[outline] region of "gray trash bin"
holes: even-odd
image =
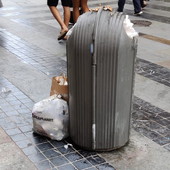
[[[131,39],[127,35],[123,26],[123,22],[125,18],[123,14],[115,12],[111,13],[102,9],[97,12],[89,12],[81,16],[67,42],[67,51],[69,91],[70,130],[70,135],[74,143],[88,150],[112,150],[120,147],[126,144],[129,140],[130,120],[133,88],[134,70],[134,64],[137,48],[137,43],[136,38]]]

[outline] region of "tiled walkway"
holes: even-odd
[[[134,103],[133,107],[134,109],[132,115],[132,126],[136,131],[141,133],[142,134],[170,151],[170,113],[156,107],[136,97],[134,99]]]
[[[90,170],[97,169],[115,169],[111,165],[96,152],[91,152],[83,150],[75,146],[69,146],[67,150],[65,147],[70,141],[69,139],[61,142],[53,141],[45,137],[40,136],[32,132],[32,116],[31,114],[32,108],[35,102],[29,98],[26,94],[14,85],[6,78],[0,74],[0,125],[16,144],[35,165],[39,170],[54,169],[64,170],[79,169],[86,169]],[[44,49],[39,47],[39,46],[29,42],[5,29],[0,29],[0,47],[13,54],[22,62],[32,66],[39,71],[51,78],[52,77],[58,75],[62,72],[66,73],[66,61],[61,58],[65,58],[65,54],[55,55]],[[165,111],[135,96],[134,99],[132,117],[132,128],[166,149],[170,151],[170,112]],[[43,33],[47,30],[47,36],[54,36],[50,31],[53,32],[55,28],[50,26],[46,23],[40,22],[54,18],[47,16],[43,18],[40,15],[42,12],[44,16],[50,12],[46,10],[41,10],[34,12],[35,7],[31,6],[23,9],[29,9],[30,11],[25,11],[21,8],[17,7],[13,8],[5,8],[0,11],[0,16],[11,18],[12,21],[17,22],[36,29],[41,29]],[[138,58],[136,64],[136,74],[142,76],[159,83],[167,87],[170,87],[170,71],[169,69],[154,63]],[[160,16],[156,18],[154,14],[147,13],[142,17],[169,23],[169,17]],[[169,7],[153,6],[149,8],[157,8],[165,11],[169,11]],[[91,7],[95,6],[98,3],[92,1]],[[28,16],[33,16],[35,17],[28,17],[24,18],[23,15]],[[126,12],[130,13],[132,11],[127,9]],[[109,0],[106,4],[110,4]],[[128,4],[133,5],[129,1]],[[37,14],[37,18],[33,15]],[[43,6],[38,6],[43,8]]]
[[[13,85],[7,80],[1,77],[0,80],[0,90],[1,88],[0,101],[1,105],[0,112],[0,125],[12,139],[22,150],[35,165],[40,169],[45,169],[53,167],[56,167],[60,169],[68,167],[74,169],[74,168],[81,169],[99,169],[106,168],[115,169],[104,160],[104,159],[99,156],[97,152],[91,152],[85,151],[76,147],[70,147],[66,150],[64,146],[70,142],[66,140],[62,142],[53,141],[45,137],[40,136],[32,133],[32,119],[31,110],[33,106],[34,102],[22,92]],[[132,127],[137,131],[141,133],[155,142],[167,149],[170,150],[170,113],[164,111],[136,97],[134,99],[134,110],[132,114]]]
[[[72,168],[76,168],[81,169],[85,168],[90,169],[101,168],[105,167],[106,168],[115,169],[110,165],[102,158],[95,152],[90,152],[79,149],[70,146],[68,150],[63,147],[68,143],[67,141],[59,142],[50,140],[46,138],[32,133],[32,123],[31,110],[33,106],[34,102],[27,96],[12,84],[5,78],[1,77],[0,82],[0,90],[1,88],[0,101],[1,105],[0,112],[0,125],[12,139],[22,150],[35,165],[40,169],[46,169],[52,167],[59,167],[59,169]],[[134,99],[134,110],[132,114],[132,127],[137,131],[141,133],[155,142],[167,149],[170,150],[170,113],[164,111],[136,97]],[[157,81],[163,80],[165,76],[161,76],[161,73],[167,75],[169,74],[169,70],[155,65],[145,61],[139,60],[138,65],[137,73],[142,74],[145,72],[140,73],[139,70],[144,70],[148,72],[149,77]],[[155,78],[155,74],[150,72],[149,69],[156,69],[158,72],[158,67],[159,69],[158,80]],[[153,67],[149,66],[147,70],[146,63],[154,66]],[[31,63],[28,57],[26,61]],[[37,53],[36,48],[34,53]],[[164,72],[161,72],[163,68]]]
[[[18,37],[10,33],[5,30],[1,30],[3,31],[0,31],[0,37],[1,47],[5,48],[7,50],[12,53],[19,59],[23,62],[27,63],[31,65],[37,69],[50,76],[51,77],[52,77],[61,73],[62,72],[66,73],[66,63],[65,61],[60,59],[56,60],[56,55],[51,54],[45,50],[42,49],[34,45],[29,43]]]
[[[136,73],[143,76],[160,83],[161,84],[163,84],[169,87],[170,87],[170,71],[169,69],[164,67],[150,62],[142,59],[137,59]]]
[[[32,119],[31,110],[33,106],[34,102],[28,97],[13,85],[9,81],[4,78],[0,77],[0,91],[1,89],[0,98],[1,107],[0,110],[0,125],[25,154],[35,164],[38,169],[43,170],[52,169],[50,168],[62,170],[69,169],[86,169],[90,170],[107,168],[108,169],[115,169],[110,165],[102,158],[95,152],[89,152],[75,147],[69,146],[67,150],[65,147],[69,142],[69,140],[59,142],[51,140],[45,137],[40,136],[32,132]]]

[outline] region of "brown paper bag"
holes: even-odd
[[[52,83],[51,87],[50,96],[56,94],[60,94],[64,100],[68,101],[68,85],[64,85],[60,85],[61,81],[62,81],[62,84],[64,84],[65,84],[65,82],[63,83],[63,81],[66,81],[67,81],[67,77],[63,76],[56,76],[58,77],[53,77],[52,79]]]

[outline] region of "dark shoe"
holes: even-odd
[[[118,12],[123,12],[123,9],[118,8],[117,11]]]

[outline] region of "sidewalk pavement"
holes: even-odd
[[[144,14],[139,17],[133,16],[133,6],[131,1],[127,1],[124,12],[128,15],[134,24],[134,28],[139,32],[136,68],[134,96],[130,140],[129,143],[123,148],[110,152],[90,152],[74,147],[70,147],[67,151],[64,147],[69,141],[56,142],[32,133],[32,124],[31,111],[34,103],[43,99],[49,96],[51,83],[51,77],[58,75],[63,72],[66,73],[66,53],[65,49],[66,45],[65,41],[57,42],[57,36],[60,30],[58,25],[47,8],[45,0],[21,0],[6,0],[1,3],[3,3],[3,8],[0,8],[0,107],[0,169],[5,170],[50,169],[97,169],[138,170],[154,170],[161,169],[166,170],[170,169],[170,70],[170,3],[168,0],[164,1],[154,0],[148,2],[149,4],[144,10]],[[102,5],[110,5],[116,10],[118,1],[112,0],[105,1],[89,0],[89,7],[95,7]]]

